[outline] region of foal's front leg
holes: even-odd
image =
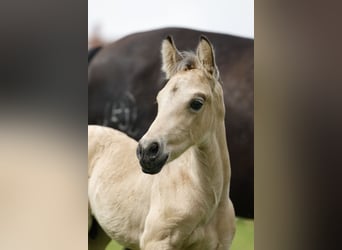
[[[167,233],[168,232],[162,233],[162,231],[157,232],[157,231],[152,230],[148,232],[144,232],[142,239],[140,243],[141,250],[175,250],[179,249],[172,245],[172,242],[171,235],[166,235]]]
[[[188,233],[186,231],[182,232],[182,229],[178,227],[175,230],[174,225],[169,224],[169,228],[167,223],[163,223],[162,220],[153,220],[154,222],[152,226],[149,222],[146,226],[145,230],[140,241],[141,250],[182,250],[183,243],[185,238],[186,238]]]
[[[169,240],[170,239],[165,239],[165,240],[153,242],[151,242],[145,243],[147,244],[140,249],[144,250],[178,250],[178,249],[171,246],[170,247]]]

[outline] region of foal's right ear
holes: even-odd
[[[162,59],[162,69],[165,73],[166,74],[166,78],[168,79],[173,75],[176,73],[176,66],[178,62],[182,59],[182,57],[180,53],[177,49],[171,36],[167,36],[167,38],[163,40],[162,45],[161,51]]]
[[[208,38],[203,35],[201,35],[199,43],[196,52],[199,60],[206,71],[213,76],[218,79],[219,79],[219,73],[216,64],[215,59],[215,55],[213,47]]]

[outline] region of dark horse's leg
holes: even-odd
[[[88,233],[88,250],[104,250],[111,240],[99,225],[95,219],[93,219],[93,222],[90,230]]]

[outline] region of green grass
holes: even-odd
[[[122,250],[123,248],[123,247],[119,245],[119,244],[114,241],[111,241],[106,248],[106,250]]]
[[[254,220],[251,220],[238,218],[236,224],[237,226],[236,230],[236,234],[233,240],[233,244],[232,245],[231,250],[254,250]]]
[[[235,237],[232,245],[231,250],[254,250],[254,220],[250,220],[238,218],[236,224],[237,222],[237,228]],[[121,250],[123,249],[120,245],[113,241],[107,246],[106,250]]]

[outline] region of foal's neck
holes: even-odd
[[[199,145],[194,146],[192,155],[197,164],[194,164],[195,170],[203,185],[212,185],[211,188],[216,189],[214,192],[218,192],[214,195],[219,197],[214,198],[221,200],[221,197],[228,197],[229,186],[230,178],[230,164],[228,150],[227,146],[225,128],[224,121],[220,121],[216,126],[216,130],[212,131],[212,135],[207,138],[204,142]]]

